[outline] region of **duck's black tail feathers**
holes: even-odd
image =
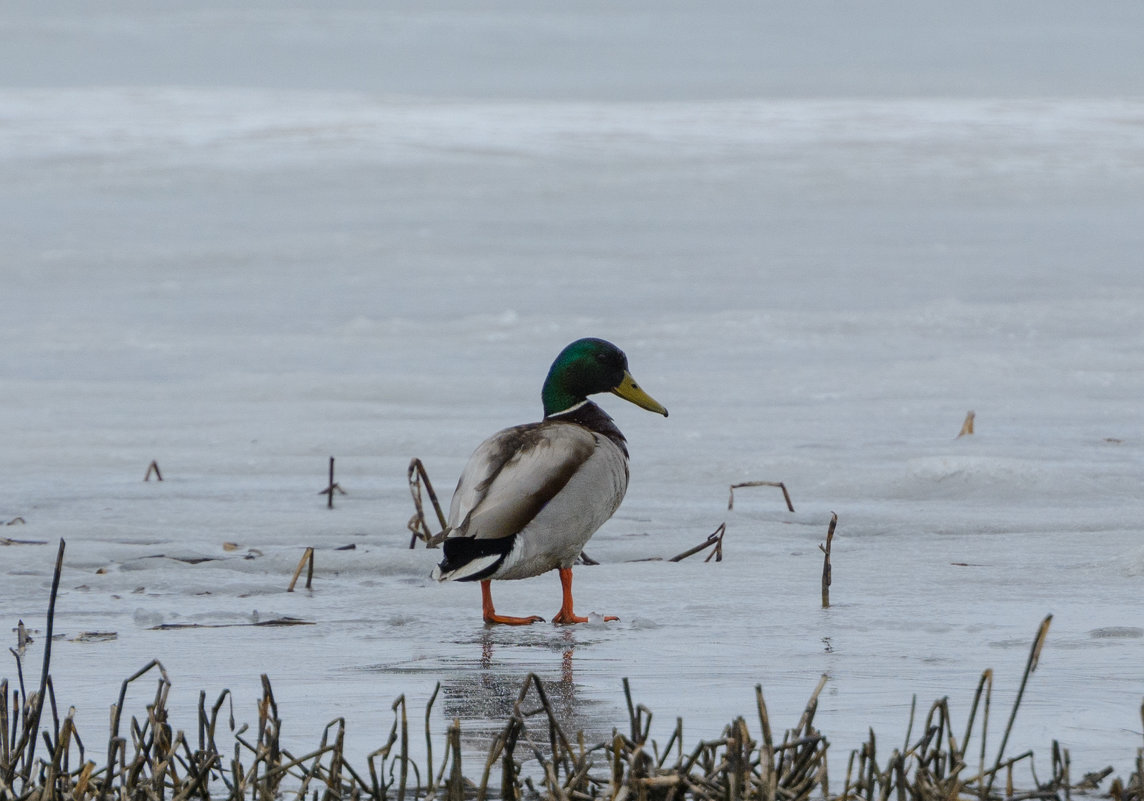
[[[488,578],[498,569],[513,548],[515,536],[493,539],[477,539],[469,537],[457,537],[446,539],[443,544],[444,558],[433,570],[431,578],[440,581],[476,581]]]

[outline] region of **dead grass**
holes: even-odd
[[[555,801],[681,799],[708,801],[937,801],[1070,800],[1073,793],[1095,793],[1112,769],[1074,779],[1067,750],[1053,741],[1049,778],[1038,779],[1029,750],[1007,759],[1005,748],[1027,681],[1035,667],[1051,618],[1046,618],[1035,639],[1005,735],[991,764],[987,759],[986,737],[992,688],[992,671],[982,674],[963,735],[955,732],[945,697],[932,705],[915,733],[913,709],[902,747],[881,751],[872,730],[868,741],[829,771],[830,742],[813,722],[826,677],[820,679],[796,725],[775,737],[761,686],[756,687],[754,732],[744,715],[731,721],[718,736],[685,747],[681,718],[662,747],[650,736],[653,712],[635,701],[626,678],[622,684],[630,719],[605,742],[586,743],[583,735],[565,732],[539,677],[528,675],[509,714],[482,763],[463,763],[460,721],[455,719],[445,732],[440,763],[434,763],[434,739],[430,725],[436,690],[424,710],[425,761],[419,763],[410,756],[411,725],[404,695],[392,703],[393,721],[387,740],[355,766],[345,754],[346,724],[340,717],[327,724],[317,746],[299,754],[281,741],[282,722],[269,678],[263,674],[256,724],[236,725],[230,691],[224,691],[209,708],[202,692],[192,732],[172,725],[167,705],[171,682],[162,664],[155,659],[123,682],[112,712],[103,762],[91,759],[74,721],[74,706],[61,716],[50,674],[50,645],[55,592],[53,588],[44,658],[38,690],[26,688],[23,661],[27,639],[21,627],[15,654],[19,686],[0,680],[0,801],[144,801],[330,799],[551,799]],[[1144,749],[1139,749],[1136,774],[1113,781],[1108,793],[1118,801],[1144,801]],[[155,680],[155,692],[144,710],[123,724],[128,686],[149,677]]]
[[[143,801],[331,799],[550,799],[554,801],[684,799],[703,801],[1013,801],[1070,801],[1072,794],[1096,794],[1113,769],[1073,778],[1068,750],[1053,741],[1048,777],[1038,778],[1031,750],[1006,757],[1009,736],[1029,679],[1034,672],[1052,620],[1048,616],[1038,629],[1003,737],[991,762],[987,738],[993,679],[990,669],[982,673],[964,730],[955,731],[946,697],[933,703],[915,732],[916,697],[902,747],[885,749],[871,730],[868,740],[829,770],[830,740],[814,725],[819,695],[828,679],[822,676],[795,726],[775,736],[761,686],[756,687],[754,731],[746,716],[736,717],[716,736],[686,747],[680,718],[663,746],[651,737],[652,711],[635,702],[627,680],[622,681],[629,719],[604,742],[586,743],[583,734],[565,732],[539,677],[528,675],[502,728],[481,763],[463,763],[460,720],[454,719],[444,734],[440,763],[434,761],[434,738],[430,726],[436,690],[424,710],[425,761],[410,756],[411,725],[404,695],[392,703],[393,722],[386,742],[353,765],[345,753],[346,723],[341,717],[328,723],[316,747],[298,753],[281,741],[282,722],[269,678],[263,675],[255,725],[235,724],[232,695],[227,689],[209,706],[200,692],[197,720],[189,731],[171,724],[167,701],[172,684],[162,664],[155,659],[121,683],[100,763],[90,757],[75,724],[75,706],[61,715],[50,673],[54,607],[65,544],[61,541],[48,611],[44,655],[37,688],[28,690],[23,663],[28,639],[21,623],[16,649],[17,686],[0,680],[0,801]],[[1134,774],[1113,780],[1105,794],[1119,801],[1144,801],[1144,750],[1140,748]],[[150,677],[156,690],[144,710],[123,723],[129,686]]]

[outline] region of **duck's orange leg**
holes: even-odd
[[[486,623],[491,624],[525,625],[537,622],[544,622],[543,618],[538,616],[518,617],[499,615],[495,612],[491,595],[491,580],[484,580],[480,582],[482,594],[482,606],[483,618]]]
[[[573,610],[572,585],[572,568],[559,568],[559,574],[562,586],[562,605],[560,610],[553,619],[553,623],[562,624],[583,623],[588,622],[588,617],[576,616]],[[618,621],[619,617],[611,616],[604,616],[604,621]]]

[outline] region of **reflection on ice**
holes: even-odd
[[[415,673],[440,680],[436,717],[445,721],[460,720],[463,743],[474,752],[484,754],[515,712],[518,700],[525,695],[530,677],[535,676],[542,686],[549,708],[564,731],[572,734],[583,732],[587,742],[600,741],[610,736],[618,709],[610,709],[576,680],[578,648],[591,648],[591,641],[578,630],[568,627],[542,629],[535,625],[528,630],[486,626],[471,637],[454,640],[447,657],[440,660],[371,665],[358,668],[361,672],[398,677]],[[535,698],[525,703],[520,711],[527,716],[536,711]]]

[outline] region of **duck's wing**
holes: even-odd
[[[478,539],[497,539],[511,536],[522,530],[559,492],[597,450],[597,436],[587,429],[574,424],[543,422],[506,429],[486,440],[473,454],[461,476],[451,504],[449,521],[451,537],[468,537]]]

